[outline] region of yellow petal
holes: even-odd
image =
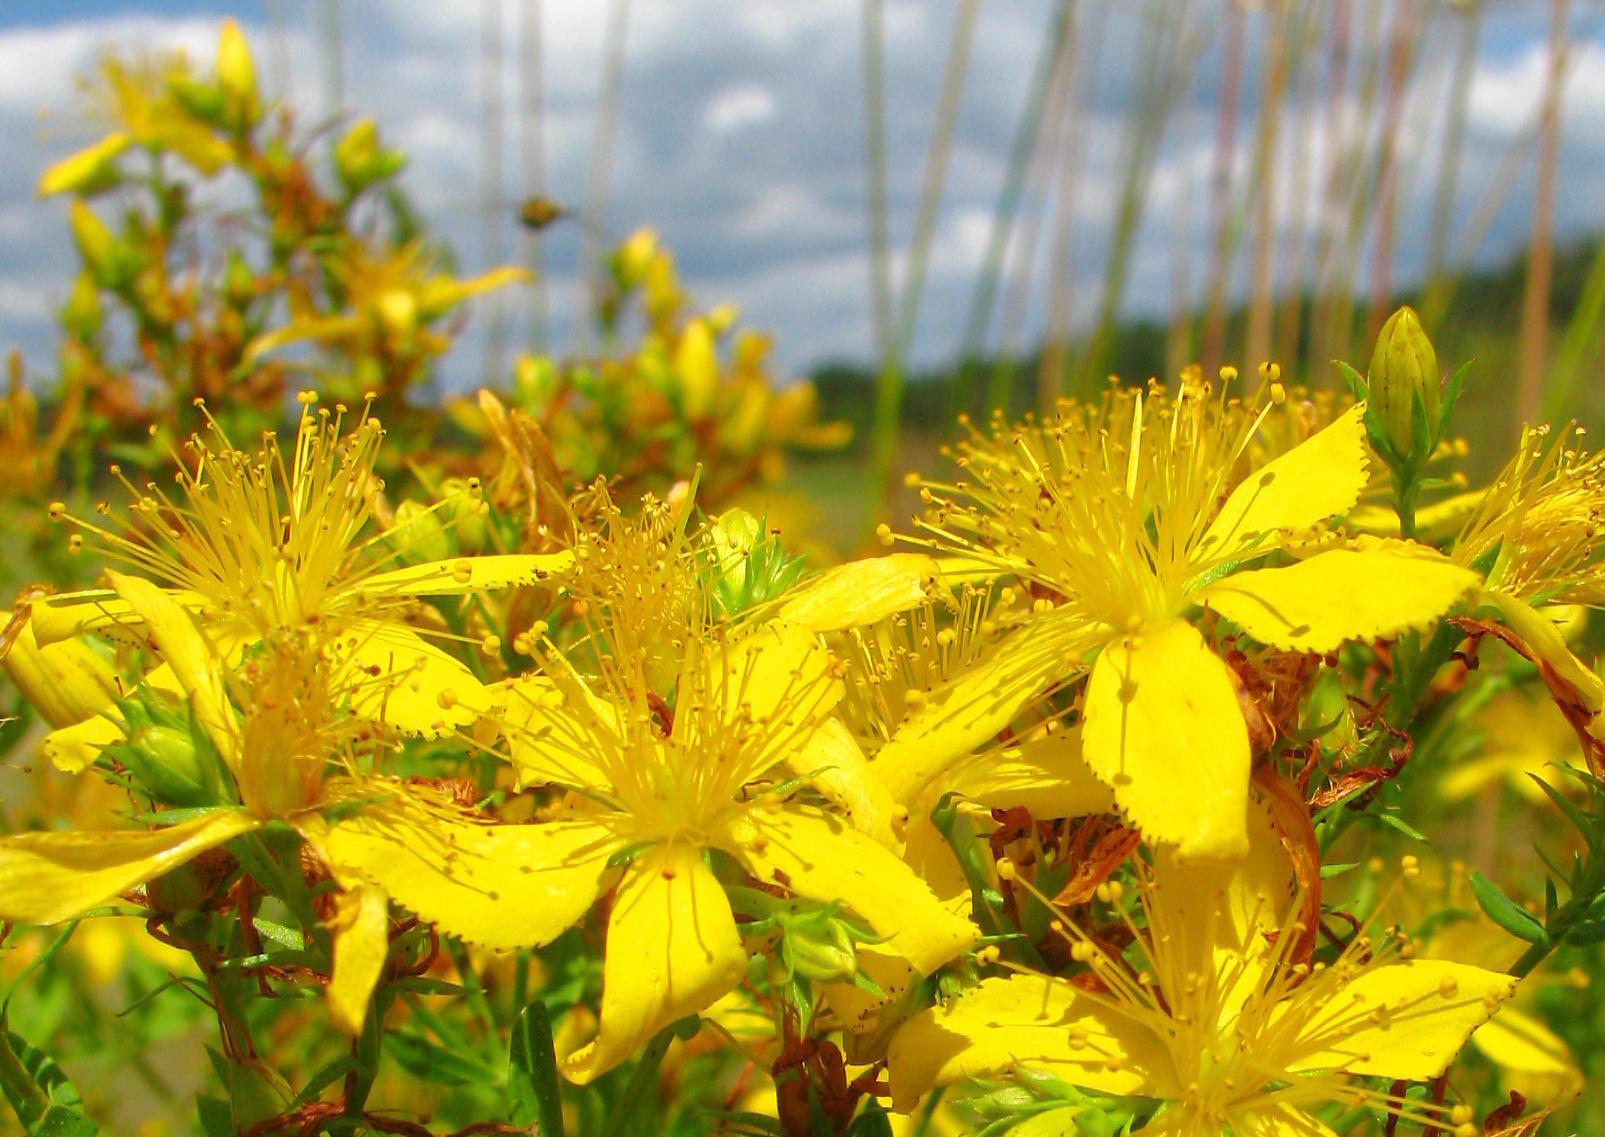
[[[45,925],[70,919],[259,825],[255,819],[241,810],[222,810],[163,829],[96,832],[32,832],[0,837],[0,920]]]
[[[108,662],[88,644],[81,641],[67,641],[39,647],[31,623],[23,623],[10,649],[0,662],[7,676],[49,726],[56,728],[71,726],[97,716],[121,695],[115,673]]]
[[[496,949],[545,944],[578,922],[602,891],[608,860],[623,844],[612,830],[591,820],[489,825],[452,820],[436,811],[398,803],[374,807],[331,827],[323,842],[325,855],[339,877],[354,876],[378,886],[401,906],[462,939]]]
[[[565,551],[551,554],[502,554],[456,558],[394,569],[363,577],[351,590],[365,597],[459,595],[535,583],[566,571],[573,564],[573,553]]]
[[[547,676],[519,676],[489,688],[508,742],[509,756],[517,773],[519,787],[550,784],[595,790],[610,788],[610,780],[597,760],[599,752],[616,750],[624,745],[624,726],[617,705],[597,697],[581,679],[570,676],[561,688]]]
[[[1078,621],[1056,614],[1035,620],[997,645],[986,657],[929,695],[876,756],[874,766],[894,800],[909,802],[921,794],[925,788],[978,747],[994,740],[1024,707],[1080,670],[1082,653],[1096,640],[1097,631]]]
[[[1303,1053],[1286,1068],[1293,1073],[1332,1069],[1393,1079],[1428,1080],[1441,1074],[1474,1030],[1486,1022],[1515,988],[1515,978],[1466,964],[1434,960],[1416,960],[1368,968],[1342,987],[1301,1026],[1295,1046]]]
[[[889,846],[895,843],[894,823],[899,817],[900,811],[846,725],[836,718],[830,718],[815,732],[808,743],[787,760],[795,774],[810,780],[847,818],[854,828]]]
[[[865,625],[917,606],[927,600],[927,584],[940,576],[940,566],[934,558],[923,554],[901,553],[850,562],[827,570],[797,588],[779,610],[779,618],[817,632],[835,631]]]
[[[1274,961],[1266,950],[1267,939],[1280,933],[1295,900],[1297,886],[1293,863],[1275,828],[1268,803],[1256,798],[1249,806],[1247,816],[1248,846],[1243,858],[1227,863],[1187,861],[1171,848],[1157,850],[1147,900],[1150,928],[1166,945],[1167,966],[1172,974],[1199,976],[1214,987],[1207,1000],[1221,1021],[1230,1021],[1249,995],[1262,988],[1266,966]]]
[[[745,974],[747,958],[723,889],[703,862],[701,849],[677,842],[642,852],[628,869],[618,889],[607,934],[599,1028],[594,1040],[560,1060],[564,1074],[572,1081],[584,1085],[638,1052],[657,1032],[679,1019],[703,1010],[737,985]]]
[[[97,589],[49,596],[33,603],[30,620],[39,645],[47,645],[93,632],[114,633],[121,629],[134,630],[142,624],[142,618],[111,589]],[[186,590],[170,590],[167,595],[187,610],[197,612],[207,607],[206,601],[197,594]]]
[[[1471,1037],[1472,1045],[1497,1066],[1507,1071],[1569,1079],[1579,1076],[1577,1063],[1566,1043],[1540,1022],[1512,1005],[1501,1007],[1492,1019],[1476,1030]]]
[[[1235,1137],[1337,1137],[1333,1130],[1319,1120],[1293,1105],[1265,1105],[1253,1110],[1234,1110],[1231,1119],[1231,1130]]]
[[[1360,548],[1330,550],[1289,566],[1234,573],[1194,597],[1228,617],[1261,642],[1289,651],[1330,652],[1346,640],[1373,640],[1428,625],[1481,584],[1478,575],[1421,546],[1406,542],[1367,542]]]
[[[788,806],[777,809],[753,808],[731,823],[718,841],[762,881],[780,883],[799,896],[822,901],[840,901],[884,939],[880,947],[903,958],[925,975],[971,946],[979,935],[971,922],[948,911],[924,882],[892,852],[833,817],[810,807]]]
[[[465,664],[401,624],[354,618],[346,623],[350,633],[336,646],[342,666],[334,682],[349,693],[351,709],[360,716],[385,723],[409,734],[432,738],[451,728],[468,725],[489,702],[488,692]]]
[[[107,576],[118,595],[144,623],[149,636],[154,640],[166,664],[190,700],[195,717],[227,765],[235,769],[239,760],[238,719],[225,690],[222,660],[201,633],[190,613],[158,586],[145,579],[108,571]]]
[[[132,141],[127,134],[119,131],[111,133],[93,144],[50,166],[42,175],[37,186],[37,195],[44,197],[77,190],[95,179],[108,162],[112,161],[128,148]]]
[[[82,772],[97,760],[103,747],[123,741],[126,733],[117,722],[105,717],[98,717],[52,731],[41,741],[41,752],[57,769],[74,774]]]
[[[772,621],[730,645],[721,643],[706,652],[702,690],[718,702],[726,722],[754,722],[766,724],[761,744],[752,746],[742,758],[751,777],[798,753],[824,721],[822,717],[842,697],[842,681],[833,677],[834,661],[813,633],[794,625]]]
[[[390,943],[387,899],[382,892],[372,886],[356,885],[336,895],[334,915],[328,924],[333,938],[333,968],[326,994],[331,1021],[342,1031],[353,1037],[361,1033],[372,993],[388,956]]]
[[[950,789],[971,801],[992,808],[1026,807],[1034,817],[1045,819],[1070,818],[1117,811],[1115,796],[1107,785],[1097,778],[1082,756],[1082,731],[1075,726],[1028,739],[969,765],[955,775]]]
[[[943,1007],[934,1007],[909,1020],[893,1038],[888,1052],[890,1085],[895,1108],[906,1112],[932,1089],[968,1079],[996,1077],[1019,1065],[1050,1074],[1072,1083],[1116,1095],[1164,1093],[1173,1077],[1170,1059],[1158,1038],[1105,1002],[1094,1000],[1066,981],[1034,974],[988,979]]]
[[[1198,545],[1199,554],[1216,559],[1248,551],[1277,530],[1305,528],[1352,509],[1367,481],[1367,460],[1363,421],[1364,407],[1362,403],[1307,440],[1257,470],[1233,489]]]
[[[243,365],[253,366],[263,355],[289,344],[308,339],[331,341],[362,333],[367,326],[365,318],[360,313],[325,317],[299,317],[282,327],[258,336],[248,344],[243,356]]]
[[[1246,825],[1250,756],[1248,737],[1233,678],[1196,629],[1181,620],[1158,623],[1107,645],[1093,667],[1086,694],[1082,755],[1095,774],[1113,787],[1116,800],[1149,841],[1178,845],[1178,853],[1189,858],[1240,857],[1247,849]]]

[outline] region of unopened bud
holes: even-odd
[[[398,151],[384,149],[380,143],[377,126],[372,118],[363,118],[355,123],[335,145],[334,158],[337,173],[349,193],[354,194],[376,183],[394,176],[405,164],[405,156]]]
[[[117,240],[111,231],[89,207],[79,200],[71,202],[69,221],[72,236],[84,263],[100,284],[115,285],[117,274]]]
[[[1436,441],[1440,401],[1440,377],[1435,351],[1414,310],[1403,305],[1380,328],[1367,376],[1370,406],[1398,457],[1420,462]],[[1415,423],[1415,399],[1419,395],[1427,419],[1424,424]],[[1417,454],[1417,436],[1420,432],[1426,435],[1426,449]]]
[[[405,563],[420,563],[447,559],[452,553],[451,542],[436,509],[432,509],[409,499],[401,503],[395,510],[393,526],[388,534],[389,543],[399,551]]]
[[[195,807],[218,804],[222,799],[217,755],[188,715],[151,697],[134,696],[120,703],[126,739],[108,750],[155,800],[178,807]]]
[[[215,67],[218,83],[228,98],[230,125],[243,129],[253,125],[261,113],[255,68],[248,44],[237,23],[232,18],[224,21],[221,31]]]
[[[633,233],[617,250],[614,257],[613,272],[621,289],[628,290],[640,284],[658,251],[658,240],[656,232],[649,228],[642,228]]]

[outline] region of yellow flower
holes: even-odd
[[[521,870],[531,845],[546,841],[545,826],[492,826],[467,818],[424,790],[375,774],[358,744],[367,731],[342,710],[325,642],[318,629],[278,633],[233,673],[187,611],[150,581],[109,573],[118,598],[142,625],[228,774],[229,789],[215,807],[168,826],[147,830],[33,832],[0,837],[0,920],[44,924],[67,921],[218,846],[279,821],[288,823],[320,857],[341,887],[333,919],[333,974],[327,992],[332,1019],[345,1031],[357,1033],[389,950],[387,887],[426,888],[442,901],[441,928],[469,940],[495,919],[503,935],[520,936],[532,918],[542,927],[545,880]],[[372,878],[365,858],[347,858],[337,832],[354,817],[410,852],[385,868],[383,885]],[[511,859],[480,873],[452,873],[454,850],[482,849],[490,840]]]
[[[1247,404],[1211,392],[1191,373],[1176,397],[1114,389],[1096,406],[1066,402],[1054,420],[978,434],[960,449],[966,480],[954,486],[925,485],[932,513],[923,524],[934,546],[1023,581],[1037,597],[1035,619],[962,677],[934,694],[882,752],[877,765],[895,797],[939,778],[950,761],[1004,728],[1024,703],[1089,667],[1083,736],[1085,761],[1150,840],[1177,845],[1186,857],[1230,857],[1243,853],[1250,752],[1235,679],[1188,618],[1200,606],[1220,612],[1261,642],[1287,651],[1326,652],[1348,639],[1383,637],[1430,623],[1476,585],[1476,575],[1411,542],[1359,539],[1278,568],[1253,567],[1283,547],[1282,534],[1319,525],[1351,508],[1367,479],[1361,413],[1358,405],[1300,444],[1246,474],[1239,470],[1263,421],[1276,410],[1262,394]]]
[[[893,1101],[905,1109],[935,1086],[1027,1067],[1089,1089],[1157,1100],[1161,1108],[1142,1132],[1198,1137],[1220,1133],[1330,1135],[1311,1111],[1324,1104],[1365,1105],[1389,1115],[1458,1132],[1470,1111],[1371,1088],[1356,1078],[1423,1080],[1439,1076],[1474,1029],[1489,1018],[1516,985],[1510,977],[1466,964],[1415,959],[1399,937],[1357,934],[1335,962],[1311,964],[1293,955],[1304,936],[1291,863],[1265,812],[1253,809],[1248,855],[1229,870],[1186,862],[1161,849],[1151,867],[1138,866],[1139,907],[1146,924],[1130,954],[1115,956],[1076,927],[1060,922],[1075,959],[1091,969],[1081,980],[1029,973],[986,980],[945,1007],[930,1009],[901,1029],[889,1050]],[[1118,892],[1111,895],[1137,931]]]
[[[1560,629],[1543,609],[1555,605],[1605,606],[1605,550],[1600,522],[1605,516],[1605,454],[1589,453],[1563,439],[1551,441],[1547,428],[1526,428],[1516,455],[1490,486],[1453,545],[1451,557],[1483,574],[1480,602],[1496,610],[1502,623],[1524,641],[1531,654],[1574,691],[1589,734],[1598,735],[1602,727],[1597,716],[1605,705],[1605,683],[1573,653]]]
[[[358,353],[382,356],[437,355],[449,347],[449,338],[431,330],[431,326],[472,297],[530,279],[527,269],[505,265],[469,279],[459,279],[437,268],[429,249],[418,240],[378,256],[367,244],[350,240],[325,265],[344,295],[344,311],[332,314],[293,312],[289,323],[252,341],[245,354],[246,365],[285,345],[306,340],[353,347]]]
[[[191,66],[181,53],[132,61],[110,58],[101,63],[99,82],[90,89],[100,117],[112,123],[115,128],[99,140],[47,169],[37,184],[41,196],[85,190],[110,173],[112,163],[132,145],[171,151],[207,177],[214,174],[235,155],[233,148],[206,123],[195,116],[175,92],[195,83]]]
[[[721,635],[687,637],[678,679],[667,697],[657,696],[637,656],[606,661],[601,681],[587,681],[552,657],[549,677],[512,681],[505,723],[513,762],[523,783],[559,785],[575,791],[563,816],[531,828],[543,843],[519,850],[517,871],[542,883],[544,901],[526,914],[527,943],[546,943],[576,922],[617,881],[609,924],[599,1028],[595,1039],[561,1059],[568,1078],[587,1083],[634,1053],[665,1025],[709,1006],[741,981],[748,959],[728,900],[705,855],[718,849],[761,881],[782,883],[800,897],[842,902],[884,938],[884,947],[926,973],[968,947],[976,934],[968,921],[951,915],[895,855],[824,810],[797,798],[787,782],[765,781],[778,764],[807,769],[840,688],[830,656],[801,629],[771,624],[734,641]],[[448,899],[394,880],[426,856],[363,817],[334,828],[330,849],[422,916],[434,919]],[[450,849],[444,873],[456,873],[470,856],[505,856],[488,837],[482,850]]]
[[[196,614],[225,655],[289,629],[328,628],[356,695],[355,709],[409,732],[429,734],[470,721],[481,685],[464,664],[408,627],[405,613],[416,597],[461,595],[536,581],[569,565],[570,555],[490,555],[387,568],[388,555],[368,530],[380,484],[373,469],[383,431],[368,415],[348,435],[341,435],[341,416],[305,408],[289,466],[271,436],[255,454],[236,450],[215,423],[211,443],[195,437],[188,446],[192,468],[177,471],[182,496],[172,498],[153,483],[134,491],[133,520],[117,530],[88,519],[68,518],[74,525],[98,539],[103,555],[164,582],[176,602]],[[31,624],[41,646],[92,631],[125,631],[139,620],[112,591],[98,590],[49,597],[34,604]],[[374,668],[407,677],[393,688],[361,682]]]

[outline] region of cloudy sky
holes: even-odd
[[[0,343],[20,345],[38,363],[49,359],[49,312],[65,293],[70,255],[63,203],[33,197],[38,170],[95,136],[74,86],[112,45],[176,46],[209,61],[220,16],[235,15],[253,38],[266,84],[291,96],[309,126],[341,113],[370,113],[413,160],[405,182],[422,211],[459,252],[463,270],[525,255],[512,216],[524,188],[520,40],[530,12],[540,11],[547,191],[562,203],[585,200],[611,4],[600,0],[260,0],[244,3],[11,0],[0,16]],[[782,366],[796,372],[828,359],[868,360],[874,349],[868,279],[860,0],[630,0],[605,228],[614,237],[648,223],[662,231],[699,299],[737,301],[751,323],[777,332]],[[941,363],[957,350],[1033,63],[1051,16],[1052,0],[981,0],[913,352],[918,363]],[[1505,258],[1525,241],[1532,195],[1531,132],[1543,86],[1548,3],[1492,0],[1483,19],[1455,217],[1463,228],[1502,169],[1515,180],[1473,253],[1483,263]],[[1149,315],[1170,309],[1179,264],[1198,296],[1209,244],[1204,215],[1222,70],[1219,0],[1195,0],[1191,53],[1157,158],[1122,306]],[[1136,0],[1080,0],[1081,52],[1075,79],[1088,111],[1073,129],[1078,178],[1069,246],[1077,319],[1090,318],[1118,207],[1123,141],[1138,88],[1145,31]],[[885,0],[887,123],[891,240],[898,249],[908,240],[957,0]],[[1605,197],[1596,190],[1605,146],[1605,46],[1598,7],[1576,2],[1565,101],[1557,230],[1572,235],[1605,229]],[[1428,206],[1455,24],[1437,4],[1403,127],[1399,277],[1418,275],[1425,259]],[[547,286],[555,344],[572,344],[580,235],[571,224],[549,240]],[[487,18],[500,27],[500,193],[487,190],[484,50]],[[1246,153],[1264,58],[1258,15],[1248,17],[1241,82]],[[490,308],[483,303],[448,378],[466,384],[484,365]],[[528,343],[531,296],[503,301],[510,345]],[[1286,222],[1293,171],[1279,171],[1281,257],[1301,235]],[[1042,319],[1040,297],[1028,293],[1022,336],[1033,339]],[[1050,195],[1040,186],[1027,194],[1026,217]],[[1328,116],[1318,107],[1305,128],[1319,133]],[[330,46],[331,21],[342,28],[338,52]]]

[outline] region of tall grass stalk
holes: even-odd
[[[1007,405],[1021,358],[1027,350],[1024,342],[1026,322],[1034,292],[1035,274],[1042,267],[1051,294],[1058,276],[1057,263],[1051,251],[1044,262],[1039,238],[1048,210],[1058,208],[1048,203],[1050,174],[1057,185],[1073,155],[1070,144],[1077,102],[1073,80],[1079,56],[1076,11],[1074,7],[1044,104],[1049,113],[1038,121],[1038,130],[1026,176],[1026,198],[1043,204],[1027,214],[1023,227],[1015,231],[1010,253],[1013,269],[1005,296],[983,405],[989,409]],[[1054,351],[1055,334],[1050,330],[1045,333],[1044,362]]]
[[[1073,0],[1057,0],[1039,44],[1021,110],[1013,131],[1005,174],[994,209],[987,241],[968,310],[953,393],[954,411],[973,410],[975,385],[980,369],[980,357],[992,319],[999,285],[1028,168],[1038,140],[1040,118],[1063,53],[1069,49]]]
[[[580,225],[582,294],[594,302],[599,290],[603,242],[606,238],[606,217],[615,138],[619,112],[629,19],[629,0],[611,0],[605,32],[599,96],[592,130],[585,202]],[[584,345],[590,334],[589,323],[581,320],[577,326],[580,342]]]
[[[520,110],[520,169],[522,192],[527,200],[544,196],[547,192],[544,119],[544,74],[542,54],[542,30],[543,14],[541,0],[523,0],[520,10],[519,74]],[[546,276],[546,254],[544,233],[525,226],[520,234],[521,262],[528,265],[535,277],[533,287],[529,290],[528,333],[529,351],[539,354],[547,349],[550,312],[550,291]]]
[[[1553,266],[1553,246],[1555,183],[1559,156],[1562,83],[1567,46],[1567,19],[1570,0],[1551,0],[1548,59],[1539,130],[1534,208],[1532,212],[1526,282],[1524,287],[1519,346],[1518,412],[1521,423],[1535,420],[1542,400],[1548,350],[1549,304]]]
[[[503,67],[504,45],[501,0],[481,0],[480,19],[480,196],[481,264],[488,267],[503,263],[503,167],[502,156],[504,132],[503,111]],[[506,332],[506,310],[503,293],[499,291],[488,297],[483,374],[486,385],[496,384],[502,374]]]

